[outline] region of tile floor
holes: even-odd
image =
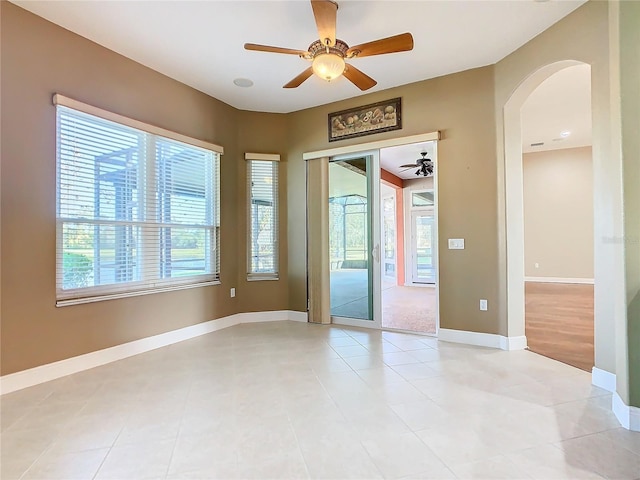
[[[611,395],[590,385],[590,374],[527,351],[508,352],[450,344],[431,338],[397,333],[319,326],[289,321],[240,325],[1,397],[1,479],[93,479],[324,478],[535,478],[640,478],[640,434],[623,430],[609,410]]]

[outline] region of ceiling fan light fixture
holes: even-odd
[[[343,74],[346,66],[344,59],[337,54],[329,52],[330,53],[322,53],[315,56],[312,63],[313,72],[319,77],[329,82],[337,78]]]

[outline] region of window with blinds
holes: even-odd
[[[219,154],[214,151],[128,126],[58,104],[57,111],[57,300],[82,299],[153,291],[216,282],[219,277]]]
[[[248,264],[248,280],[266,280],[278,278],[278,175],[279,155],[267,154],[248,154],[244,155],[247,161],[248,181],[248,202],[249,210],[248,219],[249,223],[248,228],[249,235],[248,244],[249,255]]]

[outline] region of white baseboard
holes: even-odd
[[[592,383],[593,385],[613,393],[616,391],[616,375],[612,373],[598,368],[594,366],[592,369]]]
[[[640,408],[627,405],[615,391],[612,400],[612,410],[621,425],[628,430],[640,432]]]
[[[500,335],[450,329],[440,328],[438,332],[438,339],[442,341],[494,348],[505,350],[522,350],[526,348],[527,342],[525,336],[509,337],[505,337]]]
[[[594,278],[574,278],[552,277],[533,277],[525,276],[525,282],[551,283],[558,283],[581,284],[594,284]]]
[[[0,377],[0,394],[5,394],[86,370],[129,357],[173,344],[243,323],[278,321],[289,320],[303,322],[307,321],[307,312],[279,311],[241,313],[205,322],[104,349],[14,373]]]
[[[308,312],[290,311],[292,310],[288,311],[289,317],[288,315],[288,320],[306,323],[308,322]]]

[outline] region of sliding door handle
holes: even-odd
[[[375,262],[379,262],[380,260],[380,245],[378,244],[376,244],[371,253],[373,258]]]

